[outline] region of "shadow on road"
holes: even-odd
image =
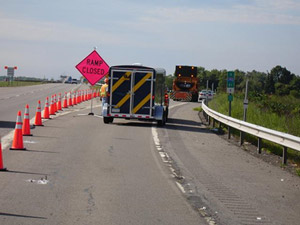
[[[0,216],[4,216],[17,217],[26,218],[41,219],[46,219],[48,218],[42,217],[33,216],[23,215],[18,214],[4,213],[0,212]]]
[[[31,152],[44,153],[59,154],[60,152],[51,151],[47,151],[35,150],[29,149],[31,150],[27,149],[23,152]]]
[[[22,171],[18,171],[8,170],[5,172],[11,173],[22,174],[35,175],[48,176],[48,174],[37,173]]]
[[[190,120],[183,119],[173,118],[169,118],[168,120],[168,124],[169,123],[175,124],[186,125],[201,126],[203,124],[200,122],[198,122]]]
[[[16,122],[14,121],[15,122],[9,121],[0,121],[0,128],[15,128]]]
[[[119,126],[126,126],[141,127],[148,127],[150,128],[154,125],[150,122],[149,124],[149,121],[143,121],[139,122],[132,122],[114,123],[116,122],[112,123]]]
[[[192,120],[181,119],[173,118],[169,118],[164,128],[171,130],[177,130],[193,132],[207,133],[211,133],[210,132],[208,129],[199,127],[203,124],[201,122],[197,122]]]

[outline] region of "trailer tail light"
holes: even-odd
[[[169,95],[167,93],[163,96],[165,97],[164,102],[165,106],[168,106],[169,104]]]

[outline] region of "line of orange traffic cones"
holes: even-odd
[[[44,110],[43,117],[42,116],[41,101],[39,100],[37,105],[35,117],[34,126],[44,126],[42,123],[42,119],[51,119],[49,115],[53,115],[60,110],[64,110],[61,108],[67,108],[85,101],[89,100],[93,97],[99,97],[100,95],[99,91],[95,92],[91,92],[90,90],[83,90],[74,93],[73,98],[71,91],[69,94],[69,102],[68,99],[67,92],[65,92],[63,103],[63,106],[61,100],[61,94],[58,95],[58,102],[56,95],[51,96],[51,103],[49,107],[49,97],[46,98]],[[21,116],[21,111],[18,111],[12,146],[9,150],[27,150],[24,146],[23,140],[23,136],[32,136],[30,129],[29,105],[28,104],[25,106],[25,110],[23,122]],[[0,171],[4,171],[8,170],[4,167],[3,161],[1,141],[1,136],[0,138]]]

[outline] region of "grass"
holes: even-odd
[[[0,81],[0,87],[10,87],[25,86],[29,86],[43,84],[43,82],[39,82],[27,81],[16,81],[10,82],[4,81]]]
[[[277,113],[261,109],[253,102],[249,102],[247,112],[247,122],[251,123],[271,129],[279,131],[300,137],[300,115],[298,114],[291,116],[278,115]],[[216,111],[221,113],[228,116],[228,112],[229,104],[227,98],[227,93],[223,93],[218,95],[209,103],[209,107]],[[231,116],[238,119],[243,120],[243,99],[239,98],[235,98],[232,102],[232,109]]]
[[[192,109],[195,111],[197,111],[201,112],[202,111],[202,107],[197,107]]]
[[[300,175],[300,168],[297,168],[296,171],[296,173],[299,177]]]
[[[257,102],[249,102],[247,112],[247,122],[271,129],[290,134],[296,136],[300,137],[300,117],[299,113],[292,114],[286,115],[281,115],[265,108],[260,107]],[[213,100],[209,102],[209,107],[212,109],[225,115],[228,115],[228,111],[229,105],[226,93],[222,93],[215,96]],[[232,103],[232,108],[231,117],[241,120],[243,119],[243,97],[240,96],[236,97],[234,96]],[[264,149],[268,152],[281,156],[283,147],[277,144],[264,140],[263,143]],[[300,163],[300,152],[288,148],[288,158],[298,164]],[[245,136],[245,140],[257,146],[257,137],[247,134]],[[233,129],[232,134],[237,136],[241,135],[239,131]],[[283,99],[282,101],[286,101],[287,102],[292,100]]]

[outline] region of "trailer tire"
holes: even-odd
[[[162,120],[158,120],[157,123],[158,126],[161,127],[165,125],[166,121],[166,114],[164,111],[163,114]]]
[[[107,124],[109,123],[111,118],[109,117],[103,117],[103,121],[106,125]]]
[[[166,108],[165,115],[165,124],[168,120],[168,108]]]

